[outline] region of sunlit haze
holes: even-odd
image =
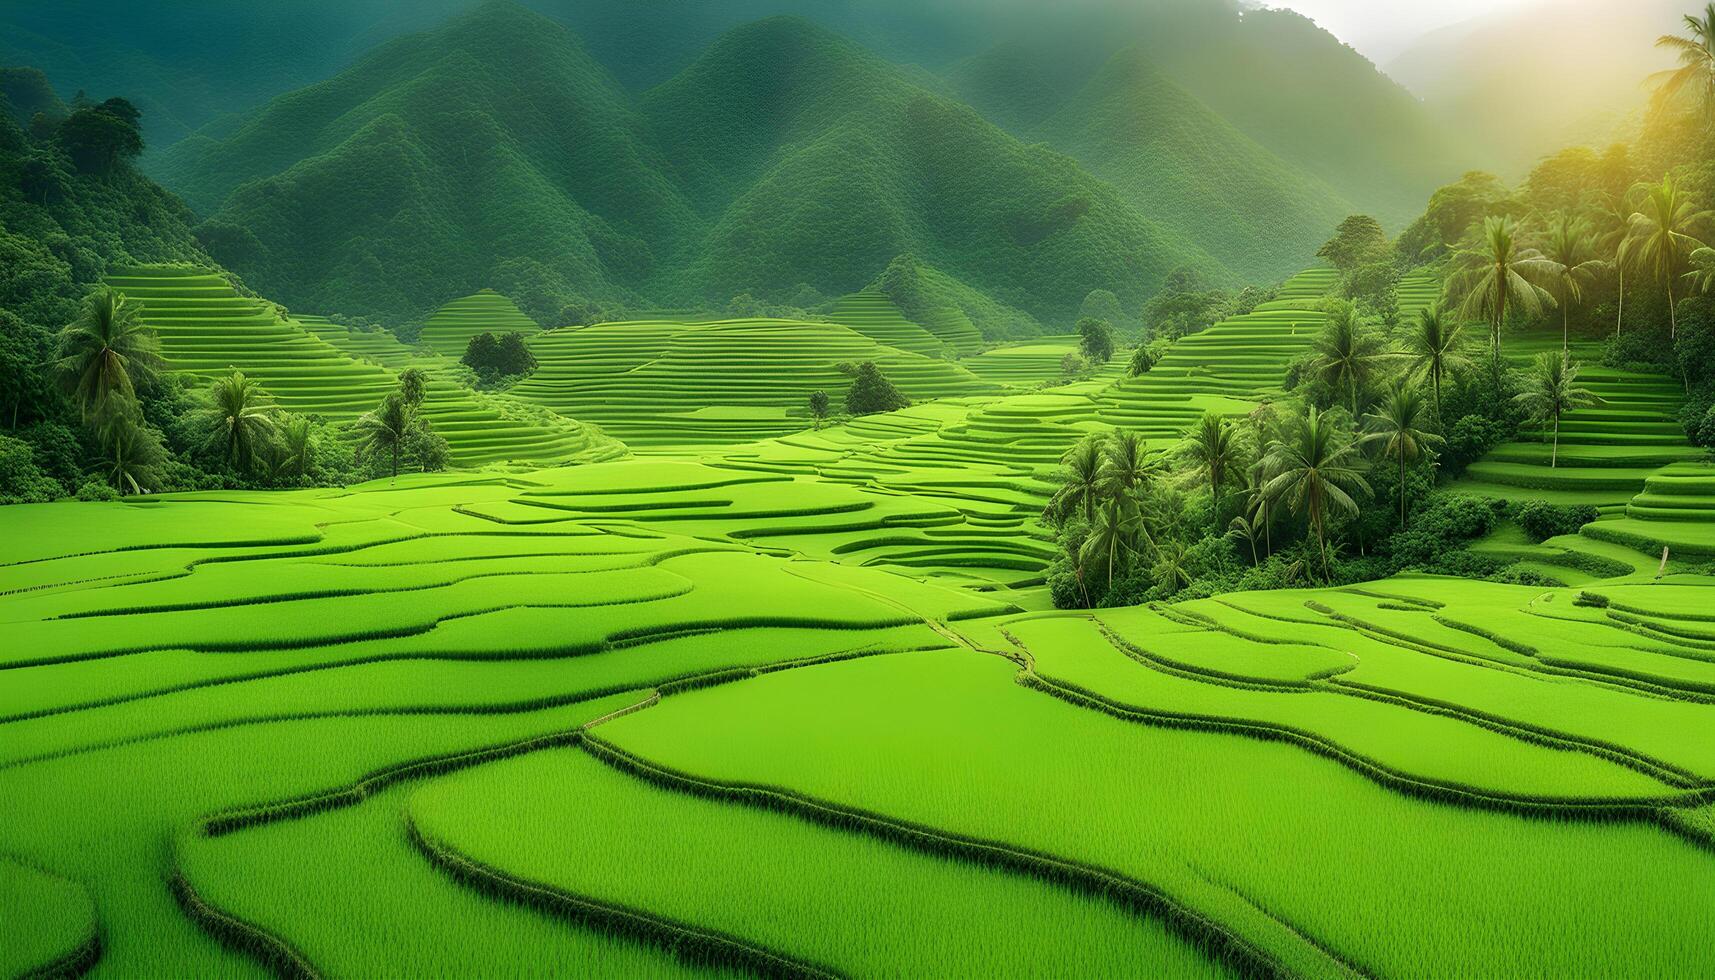
[[[1442,27],[1484,14],[1539,5],[1543,0],[1398,0],[1278,0],[1263,5],[1291,8],[1315,19],[1317,23],[1375,61],[1382,62],[1397,54],[1415,38]]]

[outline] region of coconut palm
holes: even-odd
[[[1115,430],[1104,445],[1102,472],[1104,495],[1110,498],[1134,498],[1140,495],[1154,477],[1156,464],[1147,458],[1145,441],[1132,432]]]
[[[1522,373],[1521,391],[1515,398],[1538,422],[1552,422],[1551,469],[1557,466],[1559,423],[1564,414],[1600,401],[1593,393],[1576,385],[1580,367],[1566,353],[1544,352],[1537,356],[1530,370]]]
[[[1124,496],[1113,496],[1106,500],[1098,510],[1079,551],[1079,567],[1083,568],[1105,564],[1108,586],[1111,590],[1118,569],[1126,558],[1139,552],[1142,545],[1150,542],[1141,512],[1135,500]]]
[[[136,387],[147,382],[163,368],[155,334],[141,323],[140,306],[112,288],[104,287],[91,294],[80,317],[59,331],[56,367],[65,386],[86,420],[106,418],[134,401]]]
[[[100,466],[108,483],[124,495],[139,494],[156,487],[159,482],[159,467],[164,455],[158,436],[131,414],[123,413],[110,416],[102,426]]]
[[[1423,427],[1426,423],[1426,407],[1421,391],[1401,378],[1392,385],[1376,411],[1365,416],[1365,443],[1379,446],[1381,457],[1396,460],[1398,467],[1400,521],[1402,528],[1407,520],[1406,473],[1408,464],[1415,461],[1432,447],[1443,444],[1442,436]]]
[[[1095,439],[1085,439],[1068,451],[1061,459],[1066,469],[1063,483],[1051,499],[1048,508],[1050,513],[1062,518],[1075,510],[1081,510],[1087,523],[1093,521],[1095,508],[1101,498],[1104,476],[1102,472],[1103,458],[1101,445]]]
[[[1608,256],[1607,267],[1613,270],[1617,278],[1618,298],[1616,317],[1616,337],[1621,333],[1623,322],[1626,276],[1635,263],[1629,247],[1630,220],[1636,209],[1632,205],[1631,195],[1602,195],[1589,212],[1598,237],[1598,244],[1604,255]]]
[[[1150,570],[1151,579],[1169,594],[1176,593],[1192,584],[1195,580],[1189,561],[1189,549],[1182,540],[1171,539],[1160,544],[1155,548],[1154,557]]]
[[[1562,315],[1563,337],[1563,351],[1569,349],[1569,315],[1572,308],[1583,303],[1585,290],[1607,266],[1598,256],[1596,236],[1587,222],[1561,212],[1552,222],[1542,243],[1543,257],[1550,263],[1554,294]]]
[[[1671,336],[1677,339],[1677,317],[1675,287],[1688,270],[1691,255],[1706,244],[1692,234],[1706,224],[1715,212],[1699,210],[1695,200],[1669,176],[1659,184],[1643,184],[1637,188],[1639,210],[1631,217],[1627,246],[1639,270],[1665,289],[1669,303]]]
[[[388,395],[377,408],[360,417],[354,425],[360,437],[358,452],[364,456],[389,451],[392,459],[391,474],[397,478],[401,450],[409,439],[415,420],[414,412],[401,394],[396,392]]]
[[[259,454],[268,444],[274,431],[273,413],[275,409],[265,390],[258,382],[245,376],[243,372],[236,370],[215,380],[208,389],[208,405],[200,412],[202,423],[208,432],[208,445],[220,448],[226,460],[242,473],[252,470]]]
[[[1356,496],[1370,494],[1371,490],[1362,475],[1362,460],[1352,433],[1337,423],[1337,419],[1312,406],[1271,453],[1270,468],[1273,474],[1263,489],[1275,499],[1286,502],[1293,512],[1305,515],[1321,552],[1324,577],[1329,575],[1327,532],[1330,519],[1336,515],[1355,516],[1359,509]]]
[[[301,479],[307,471],[314,453],[314,441],[309,420],[301,416],[294,416],[286,421],[279,429],[278,464],[281,472]]]
[[[1246,461],[1246,453],[1241,441],[1238,428],[1229,420],[1213,412],[1207,412],[1180,448],[1180,456],[1191,467],[1187,474],[1188,479],[1208,485],[1218,518],[1222,502],[1223,491],[1233,476],[1241,471]]]
[[[1247,513],[1234,516],[1228,526],[1227,537],[1246,540],[1252,556],[1253,565],[1260,563],[1260,559],[1257,545],[1258,541],[1265,533],[1263,526]]]
[[[1664,35],[1657,40],[1656,46],[1676,52],[1681,68],[1657,74],[1659,98],[1669,100],[1688,93],[1695,99],[1706,129],[1715,129],[1715,2],[1706,6],[1702,16],[1684,15],[1685,35]]]
[[[1330,311],[1328,321],[1312,348],[1314,369],[1323,381],[1331,386],[1347,388],[1349,395],[1351,412],[1355,418],[1358,412],[1358,392],[1386,356],[1377,337],[1372,334],[1350,306],[1342,303]]]
[[[1421,311],[1415,329],[1406,337],[1405,350],[1413,376],[1425,378],[1431,383],[1436,417],[1441,417],[1441,393],[1443,381],[1454,372],[1470,368],[1471,360],[1465,353],[1467,346],[1464,334],[1464,324],[1437,304]]]
[[[1511,216],[1495,215],[1487,218],[1477,240],[1455,251],[1453,258],[1456,271],[1447,282],[1447,295],[1458,298],[1456,315],[1471,320],[1482,320],[1489,323],[1492,370],[1497,380],[1502,372],[1501,333],[1509,314],[1516,310],[1531,318],[1540,317],[1553,303],[1553,297],[1543,286],[1552,280],[1554,268],[1539,252],[1524,245],[1520,224]]]

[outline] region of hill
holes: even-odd
[[[688,197],[711,219],[711,231],[680,282],[692,294],[708,295],[736,283],[780,293],[804,282],[834,295],[860,288],[894,257],[906,251],[1013,306],[1039,316],[1068,317],[1091,288],[1110,288],[1135,306],[1174,268],[1189,265],[1229,275],[1210,255],[1140,212],[1066,156],[1013,138],[966,107],[919,86],[908,73],[803,19],[773,18],[730,31],[681,75],[645,95],[642,105],[658,144],[686,185]]]
[[[1355,208],[1314,175],[1290,164],[1246,137],[1165,76],[1139,48],[1132,48],[1115,55],[1088,84],[1038,127],[1043,138],[1115,186],[1138,210],[1192,240],[1241,276],[1255,280],[1273,280],[1296,270],[1327,239],[1328,231]]]
[[[424,314],[448,300],[489,286],[601,298],[626,298],[696,220],[645,143],[627,97],[563,26],[512,3],[492,3],[427,32],[384,44],[337,77],[272,101],[225,136],[198,135],[164,153],[155,169],[196,207],[214,210],[201,232],[213,252],[264,291],[288,303],[325,310],[381,312],[396,320]]]

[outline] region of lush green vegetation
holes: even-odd
[[[427,975],[780,976],[1701,976],[1715,939],[1715,317],[1715,68],[1703,15],[1686,23],[1685,70],[1623,147],[1552,155],[1518,185],[1475,171],[1431,194],[1418,184],[1440,157],[1414,104],[1295,14],[1104,5],[930,76],[793,17],[738,24],[729,5],[580,8],[589,51],[555,20],[510,3],[383,19],[357,0],[342,21],[396,36],[331,77],[216,123],[148,163],[212,214],[200,222],[135,168],[148,129],[129,100],[60,99],[37,72],[0,72],[0,497],[0,973],[27,976]],[[658,40],[651,89],[626,90],[598,55],[629,44],[601,11]],[[934,13],[878,5],[862,23],[922,26]],[[1040,29],[1036,11],[961,20]],[[334,15],[317,0],[302,7],[305,31]]]

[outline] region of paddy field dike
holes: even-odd
[[[290,410],[343,420],[368,410],[414,365],[430,375],[429,415],[460,468],[336,489],[185,494],[0,508],[0,907],[0,974],[139,976],[1230,976],[1694,976],[1715,948],[1715,582],[1693,570],[1715,553],[1715,470],[1662,423],[1678,409],[1669,379],[1590,370],[1604,402],[1563,422],[1560,466],[1530,432],[1474,465],[1456,489],[1597,505],[1602,516],[1579,532],[1534,545],[1507,531],[1482,544],[1541,575],[1529,587],[1410,574],[1359,586],[1246,593],[1131,608],[1053,611],[1042,583],[1057,546],[1039,519],[1063,453],[1085,436],[1124,427],[1166,452],[1206,410],[1236,416],[1282,396],[1287,367],[1320,330],[1331,273],[1310,269],[1259,309],[1185,339],[1145,376],[1122,379],[1118,365],[1052,388],[1073,336],[971,350],[967,334],[909,321],[879,293],[854,293],[825,320],[651,320],[543,330],[520,326],[491,293],[452,303],[425,326],[423,347],[244,297],[194,269],[140,267],[111,280],[141,303],[172,367],[204,377],[239,366]],[[456,380],[458,338],[512,324],[525,334],[540,369],[507,393],[477,393]],[[810,390],[842,391],[841,363],[874,359],[915,404],[818,429],[804,412]]]

